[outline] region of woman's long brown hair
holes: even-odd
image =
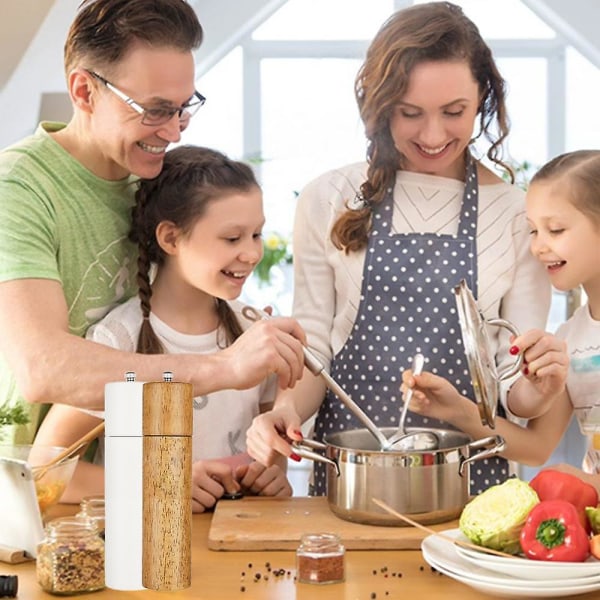
[[[465,16],[461,8],[448,2],[432,2],[399,10],[385,22],[370,45],[364,62],[358,73],[355,83],[355,93],[367,140],[367,178],[360,187],[359,197],[363,200],[362,206],[354,210],[348,209],[339,217],[332,229],[331,238],[336,247],[347,252],[356,251],[366,246],[369,235],[372,207],[381,202],[388,189],[393,187],[397,170],[402,167],[402,156],[395,147],[390,130],[390,121],[395,104],[405,95],[412,69],[421,62],[458,60],[467,62],[475,79],[478,83],[482,99],[478,112],[480,132],[491,144],[486,157],[505,170],[514,182],[513,171],[502,160],[502,143],[508,134],[509,126],[505,103],[505,83],[496,66],[490,49],[484,41],[474,23]]]

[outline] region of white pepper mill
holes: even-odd
[[[142,582],[145,588],[162,591],[174,591],[190,587],[191,583],[191,519],[192,515],[191,494],[193,409],[193,389],[190,383],[172,382],[172,372],[164,372],[164,382],[144,383],[143,390],[143,535]]]
[[[143,465],[142,417],[143,399],[143,383],[135,381],[135,372],[126,372],[124,382],[112,382],[105,385],[105,583],[108,588],[126,591],[143,589],[142,576],[142,501],[143,487],[142,483]]]

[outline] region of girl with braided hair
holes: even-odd
[[[242,304],[236,301],[244,284],[262,257],[262,231],[264,219],[261,190],[250,167],[213,150],[192,146],[180,146],[166,154],[162,171],[157,177],[140,181],[136,194],[130,238],[138,247],[138,295],[114,309],[102,320],[88,330],[87,339],[116,348],[146,354],[173,353],[212,353],[231,345],[251,324],[241,313]],[[245,390],[222,390],[194,398],[193,471],[193,510],[198,513],[211,508],[224,493],[242,492],[264,495],[292,495],[285,473],[285,462],[268,467],[252,461],[246,452],[245,433],[255,415],[272,407],[277,386],[276,378],[271,376],[255,387]],[[69,429],[75,434],[92,427],[102,414],[56,405],[43,423],[46,429],[60,427],[62,444]],[[75,502],[82,495],[102,492],[104,471],[96,465],[81,463],[75,476],[64,498]],[[103,449],[101,444],[95,462],[102,462]]]

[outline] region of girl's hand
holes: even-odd
[[[509,395],[509,408],[515,415],[525,418],[533,418],[545,413],[558,394],[563,393],[565,389],[569,364],[566,343],[552,334],[539,330],[530,330],[519,336],[511,339],[511,354],[516,354],[520,352],[523,356],[522,381],[517,381],[513,386]]]
[[[410,369],[403,372],[401,389],[404,394],[411,387],[413,392],[409,407],[411,411],[426,417],[439,419],[459,426],[460,409],[465,403],[472,404],[468,399],[464,398],[452,384],[445,379],[424,370],[420,375],[414,375]]]
[[[265,496],[292,496],[292,488],[288,480],[284,471],[276,464],[267,467],[257,461],[250,464],[239,466],[235,471],[235,476],[243,491],[249,492],[254,495]]]
[[[288,440],[299,441],[303,439],[301,431],[301,419],[294,409],[287,406],[282,406],[256,416],[246,434],[247,451],[257,461],[268,466],[272,465],[279,459],[281,455],[290,457],[295,460],[300,460],[294,453]]]
[[[511,353],[515,353],[515,348],[522,353],[524,361],[523,374],[542,391],[546,392],[557,389],[557,386],[565,386],[569,363],[566,342],[547,332],[540,330],[530,330],[525,333],[511,340],[512,344]]]
[[[211,509],[214,507],[218,499],[222,497],[224,493],[234,494],[240,490],[240,485],[236,480],[230,466],[219,461],[213,460],[201,460],[192,464],[192,509],[194,513],[201,513]]]

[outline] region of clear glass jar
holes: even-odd
[[[96,523],[100,537],[105,538],[105,500],[104,496],[87,496],[82,499],[80,506],[80,510],[77,516],[79,518],[92,520]]]
[[[310,583],[323,584],[340,582],[344,580],[345,574],[344,564],[345,550],[338,535],[330,533],[312,533],[303,535],[299,546],[296,552],[296,564],[298,581],[302,583]]]
[[[46,525],[45,538],[37,547],[37,560],[36,567],[37,581],[44,591],[57,595],[72,595],[100,590],[105,586],[104,566],[105,562],[104,542],[100,536],[95,522],[74,517],[53,519]]]

